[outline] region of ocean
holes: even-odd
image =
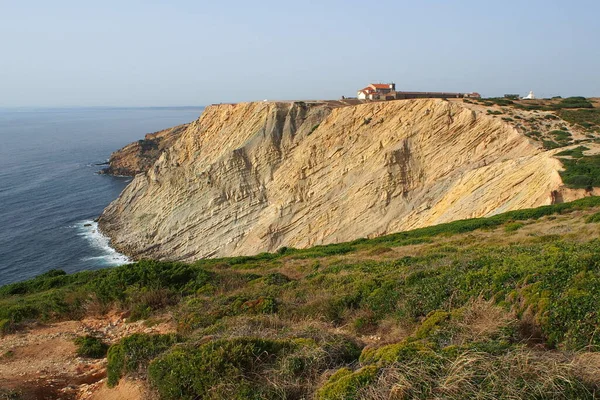
[[[129,262],[128,258],[112,249],[107,238],[100,233],[94,220],[111,201],[115,199],[131,179],[127,177],[115,177],[97,174],[112,152],[135,140],[142,139],[145,134],[194,120],[203,112],[201,107],[176,108],[85,108],[51,109],[0,109],[0,285],[28,279],[55,268],[71,272],[115,266]]]

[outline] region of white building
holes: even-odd
[[[362,100],[369,99],[377,99],[382,94],[386,94],[395,91],[395,83],[384,84],[378,83],[380,84],[372,84],[362,89],[357,92],[357,98]]]

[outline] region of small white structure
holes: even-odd
[[[533,91],[530,91],[528,95],[522,98],[523,100],[534,99],[535,99],[535,96]]]

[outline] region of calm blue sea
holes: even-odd
[[[98,175],[99,163],[105,162],[113,151],[135,140],[141,139],[145,133],[153,132],[196,119],[203,109],[199,108],[107,108],[33,109],[0,109],[0,285],[31,278],[52,268],[58,268],[70,272],[120,265],[128,261],[126,257],[111,249],[107,239],[99,233],[93,221],[111,201],[115,199],[131,179]]]

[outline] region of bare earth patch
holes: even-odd
[[[105,387],[106,359],[95,360],[76,356],[76,347],[73,341],[77,336],[94,335],[111,344],[132,333],[165,333],[174,332],[175,328],[169,317],[164,317],[162,322],[148,328],[142,321],[127,323],[122,314],[112,313],[103,318],[90,318],[79,321],[66,321],[44,325],[38,324],[27,327],[24,331],[0,337],[0,396],[9,393],[18,394],[23,399],[75,399],[79,400],[96,399],[142,399],[143,388],[139,383],[128,381],[111,390]],[[100,397],[96,396],[95,392],[104,394]]]

